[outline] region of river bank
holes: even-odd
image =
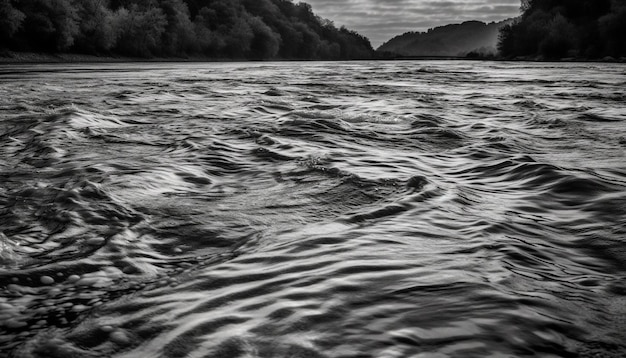
[[[107,55],[102,56],[94,55],[71,53],[49,53],[27,52],[0,51],[0,63],[10,64],[21,63],[85,63],[136,62],[225,62],[258,61],[251,59],[234,59],[214,58],[202,56],[174,57],[155,57],[149,58]],[[368,60],[463,60],[494,61],[535,62],[595,62],[618,63],[626,63],[626,57],[618,58],[609,57],[592,59],[586,58],[573,58],[549,59],[538,56],[533,57],[529,56],[512,58],[471,56],[460,57],[438,56],[388,56],[382,55]],[[284,59],[274,59],[268,61],[291,61]]]
[[[94,55],[71,53],[52,53],[24,52],[4,51],[0,53],[0,63],[12,64],[19,63],[84,63],[137,62],[209,62],[238,61],[234,59],[218,59],[200,56],[178,57],[156,57],[148,58],[108,55],[98,56],[100,55]]]

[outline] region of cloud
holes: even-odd
[[[497,21],[516,16],[520,14],[520,0],[446,0],[442,1],[428,0],[301,0],[310,4],[317,15],[333,21],[339,26],[343,25],[368,37],[374,47],[378,47],[384,42],[399,34],[410,31],[424,31],[434,27],[471,20],[478,20],[486,22]]]

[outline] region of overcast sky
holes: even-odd
[[[520,14],[520,0],[445,0],[441,1],[431,0],[297,0],[293,2],[305,2],[310,4],[316,14],[324,18],[334,21],[336,26],[344,25],[348,28],[356,31],[369,38],[375,48],[396,35],[411,31],[425,31],[433,27],[470,20],[479,20],[485,22],[497,21],[516,16]]]

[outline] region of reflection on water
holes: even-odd
[[[440,62],[49,65],[2,66],[0,75],[0,353],[12,357],[346,357],[622,357],[626,355],[626,193],[625,65]]]

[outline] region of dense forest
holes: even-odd
[[[0,0],[0,50],[57,53],[78,53],[109,56],[118,55],[147,58],[152,57],[175,57],[198,56],[210,58],[243,59],[351,59],[372,57],[373,50],[368,39],[343,27],[338,29],[332,22],[316,16],[309,5],[305,3],[294,4],[291,0]]]
[[[474,54],[482,56],[495,56],[500,28],[512,20],[506,20],[501,22],[494,22],[487,24],[480,21],[469,21],[458,24],[453,24],[432,28],[425,32],[408,32],[393,38],[378,48],[378,51],[400,56],[465,56],[469,54]]]
[[[582,58],[593,59],[609,57],[617,58],[626,56],[626,0],[522,0],[522,6],[523,14],[518,21],[502,29],[498,46],[501,55],[510,58],[524,56],[552,59],[567,58]]]

